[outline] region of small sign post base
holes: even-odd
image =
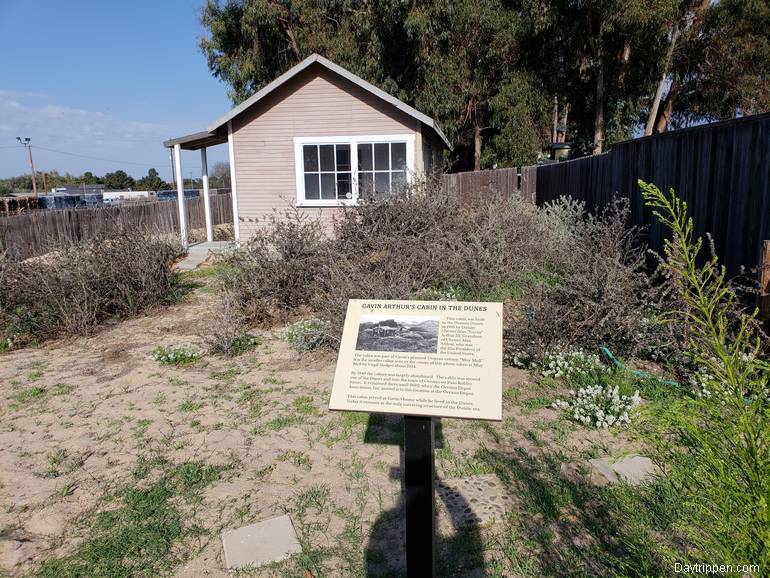
[[[434,498],[434,431],[432,417],[404,416],[404,466],[406,541],[406,556],[407,578],[433,578],[435,574],[434,553],[435,521]]]

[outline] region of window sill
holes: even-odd
[[[354,201],[343,202],[329,203],[321,203],[309,201],[295,204],[299,208],[338,208],[346,206],[352,206],[358,204]]]

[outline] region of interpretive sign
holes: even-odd
[[[403,301],[349,300],[330,402],[329,409],[425,416],[502,420],[502,303],[490,303],[437,301]]]

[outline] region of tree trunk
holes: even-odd
[[[618,75],[618,84],[621,88],[625,88],[625,81],[627,76],[628,70],[628,66],[630,58],[630,52],[631,48],[630,41],[626,40],[624,43],[623,48],[620,55],[620,69]]]
[[[678,24],[675,23],[672,27],[670,34],[670,42],[664,63],[664,68],[656,88],[656,92],[649,112],[644,134],[647,136],[652,135],[655,125],[658,116],[659,108],[669,71],[674,49],[680,33]]]
[[[554,95],[553,103],[552,118],[552,135],[551,142],[558,142],[558,114],[559,110],[558,103],[558,95]]]
[[[561,124],[562,129],[559,133],[559,138],[556,140],[561,143],[566,142],[566,138],[568,121],[568,117],[570,109],[570,102],[565,102],[563,109],[563,114]]]
[[[286,35],[291,47],[292,52],[294,56],[297,61],[301,60],[301,54],[298,45],[297,40],[290,21],[288,18],[280,18],[279,20],[283,26]]]
[[[654,126],[654,133],[661,133],[666,132],[673,112],[674,103],[681,88],[680,82],[678,78],[675,78],[672,83],[664,102],[658,113]]]
[[[663,71],[659,80],[649,114],[645,129],[645,136],[665,131],[667,127],[673,108],[673,101],[676,97],[678,90],[672,94],[673,85],[668,92],[673,98],[666,97],[666,103],[664,108],[668,108],[668,112],[660,110],[660,105],[666,81],[670,72],[670,68],[676,43],[683,32],[680,27],[680,23],[684,22],[685,32],[699,22],[704,12],[709,8],[711,0],[702,0],[692,9],[692,17],[684,15],[672,25],[670,35],[670,42],[667,52]]]
[[[600,46],[597,52],[598,67],[596,75],[595,110],[594,133],[593,155],[602,153],[605,134],[604,133],[605,128],[604,121],[604,79],[603,52]]]
[[[480,159],[481,161],[481,145],[482,147],[481,127],[475,125],[474,130],[474,171],[477,171],[481,170]]]

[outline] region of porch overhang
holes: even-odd
[[[228,134],[224,131],[215,131],[213,132],[203,131],[170,139],[163,142],[164,147],[172,149],[175,145],[179,145],[181,149],[188,150],[198,150],[217,145],[228,143]]]

